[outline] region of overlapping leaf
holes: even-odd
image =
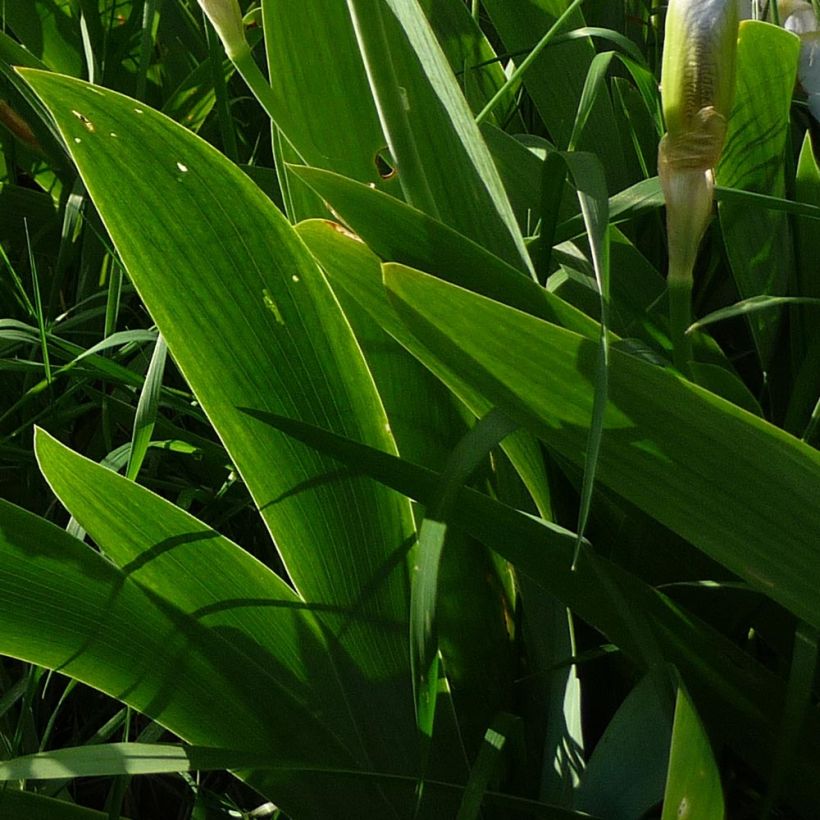
[[[357,702],[349,707],[361,717],[379,715],[370,738],[379,755],[401,768],[415,757],[406,635],[408,596],[405,559],[413,528],[409,504],[365,478],[339,473],[336,465],[239,413],[242,406],[293,414],[393,449],[386,418],[354,336],[321,272],[286,220],[243,173],[200,139],[134,100],[77,81],[39,72],[26,72],[26,79],[49,106],[131,278],[166,341],[172,355],[222,439],[269,528],[299,594],[322,607],[321,621],[336,637],[353,666],[353,678],[362,673],[379,686],[371,691],[353,691]],[[152,162],[143,161],[150,146]]]
[[[656,366],[613,349],[610,364],[610,402],[604,418],[604,435],[598,465],[598,479],[811,624],[820,624],[816,593],[820,578],[817,545],[820,541],[820,514],[812,500],[820,490],[820,453],[780,430]],[[554,449],[573,462],[581,465],[592,406],[596,348],[585,338],[401,266],[387,264],[384,277],[397,307],[416,335],[442,361],[487,398],[525,423]],[[486,326],[495,329],[491,335],[479,332]]]

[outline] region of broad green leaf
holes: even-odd
[[[0,780],[31,779],[39,780],[111,775],[132,775],[247,768],[251,766],[287,766],[286,758],[276,762],[251,752],[210,747],[126,742],[117,742],[53,750],[0,762]]]
[[[387,311],[393,310],[384,298],[379,260],[368,248],[341,227],[318,219],[298,224],[298,232],[324,268],[360,342],[386,410],[392,434],[403,457],[436,470],[443,468],[451,451],[468,429],[467,420],[472,416],[440,381],[375,321],[374,317],[349,295],[342,284],[348,276],[366,277]],[[508,703],[512,682],[511,645],[506,623],[506,595],[499,589],[498,572],[485,548],[463,532],[449,532],[440,568],[438,605],[439,645],[464,747],[469,757],[479,748],[488,722]],[[531,437],[511,436],[504,443],[531,484],[540,509],[549,510],[549,491],[538,446]],[[420,526],[424,510],[416,509],[417,522]],[[529,281],[514,272],[515,281]],[[404,328],[398,318],[395,326]]]
[[[467,430],[462,414],[458,412],[450,392],[414,357],[382,328],[367,311],[354,300],[341,284],[349,271],[355,271],[378,283],[381,277],[380,261],[365,244],[356,238],[343,226],[325,220],[307,220],[296,225],[297,231],[327,275],[361,346],[386,411],[390,429],[401,455],[417,463],[437,469],[444,463],[451,449]]]
[[[708,737],[690,696],[684,687],[680,686],[677,691],[671,748],[669,754],[669,767],[664,797],[663,820],[694,820],[707,817],[722,820],[725,814],[720,774]]]
[[[800,41],[792,34],[769,24],[753,21],[741,23],[737,54],[737,88],[724,151],[716,173],[718,185],[782,198],[785,192],[784,155],[788,134],[791,96],[795,82]],[[733,275],[742,299],[761,295],[784,296],[793,261],[788,220],[783,216],[748,207],[720,201],[718,208],[722,232]],[[779,322],[778,312],[752,314],[750,322],[763,369],[769,366]]]
[[[43,473],[56,495],[99,546],[105,556],[136,582],[206,626],[226,636],[248,655],[248,662],[263,668],[274,657],[284,681],[291,680],[292,695],[318,715],[332,729],[354,739],[349,715],[341,708],[344,699],[326,642],[310,608],[281,578],[244,550],[187,513],[144,488],[64,447],[42,430],[37,430],[35,438],[36,454]]]
[[[773,739],[777,730],[777,718],[771,704],[784,702],[784,683],[742,651],[735,644],[664,595],[631,574],[600,557],[591,563],[586,552],[574,572],[571,568],[575,539],[573,534],[465,488],[452,508],[450,525],[463,527],[515,565],[518,572],[564,603],[618,645],[641,668],[648,671],[646,652],[636,639],[635,619],[642,621],[658,651],[659,659],[677,665],[701,704],[707,704],[711,724],[743,759],[767,777],[771,769]],[[431,471],[303,423],[279,417],[266,416],[267,422],[375,477],[400,492],[427,504],[434,500],[439,477]],[[817,741],[820,718],[815,710],[807,718],[801,748],[803,752],[789,773],[789,798],[812,810],[820,796],[810,772],[820,763],[820,746]]]
[[[94,810],[61,800],[54,799],[31,791],[21,791],[12,787],[0,787],[0,812],[5,820],[108,820],[108,813]],[[122,820],[127,820],[126,816],[122,816]]]
[[[67,0],[33,0],[29,4],[9,3],[3,10],[4,25],[9,27],[32,54],[51,68],[63,73],[80,76],[84,68],[80,29],[77,19],[73,15],[72,4]]]
[[[175,360],[217,430],[268,525],[297,589],[312,602],[358,609],[362,615],[399,623],[406,618],[407,586],[398,551],[412,530],[409,506],[362,478],[327,475],[333,469],[316,456],[240,416],[237,406],[275,409],[325,423],[391,449],[385,417],[358,347],[326,281],[290,225],[244,174],[196,136],[133,100],[70,79],[26,71],[27,80],[48,104],[132,280],[166,341]],[[363,618],[357,624],[380,649],[358,647],[359,661],[374,664],[387,674],[407,667],[402,641],[380,628],[367,630]],[[141,161],[150,144],[152,163]]]
[[[629,693],[607,726],[588,762],[587,767],[577,791],[574,806],[578,809],[613,820],[628,820],[645,816],[662,799],[668,761],[672,700],[667,695],[668,680],[662,668],[646,675]]]
[[[312,775],[319,779],[326,775],[337,784],[358,781],[369,781],[388,793],[398,788],[406,794],[413,783],[407,776],[384,772],[305,765],[293,759],[270,760],[266,763],[260,755],[246,751],[215,747],[124,742],[63,749],[23,757],[0,763],[0,780],[21,777],[47,779],[93,775],[171,773],[266,765],[268,769]],[[588,816],[524,798],[488,791],[484,796],[488,803],[519,816],[529,816],[554,820],[567,820]],[[440,802],[433,816],[440,817],[453,798],[458,798],[465,787],[454,783],[431,781],[426,786]],[[107,815],[81,810],[87,813],[54,814],[58,820],[93,820]],[[353,803],[350,807],[357,815],[361,808]],[[335,811],[337,817],[340,809],[337,801]],[[50,801],[44,805],[58,804],[58,801]]]
[[[363,182],[382,184],[375,156],[386,146],[348,10],[344,2],[329,3],[323,0],[264,0],[262,5],[268,70],[272,89],[281,109],[276,121],[290,142],[308,164],[326,168]],[[316,100],[322,100],[320,115],[316,107]]]
[[[342,289],[368,313],[369,317],[412,353],[415,340],[406,328],[388,300],[381,282],[381,269],[377,259],[362,242],[347,236],[325,223],[315,221],[303,224],[300,232],[321,261],[334,287]],[[537,444],[529,435],[519,431],[506,439],[502,445],[521,476],[538,508],[545,514],[549,509],[549,489],[544,471],[543,460]],[[453,388],[454,383],[461,384],[455,375],[448,385],[464,403],[472,415],[478,418],[490,410],[491,406],[464,384]],[[528,289],[532,288],[539,298],[545,291],[534,283],[499,264],[512,277],[509,282],[522,283]]]
[[[464,96],[418,0],[347,0],[383,129],[398,169],[398,179],[409,203],[473,239],[518,269],[530,273],[531,264],[503,185]]]
[[[267,699],[283,701],[291,732],[309,740],[319,725],[318,744],[328,732],[361,767],[384,765],[391,757],[381,727],[391,721],[386,704],[379,700],[378,688],[385,685],[378,675],[363,673],[333,640],[327,641],[309,603],[303,602],[280,578],[250,555],[185,512],[130,481],[69,451],[42,432],[37,433],[37,451],[41,466],[53,489],[107,556],[133,580],[229,641],[245,659],[244,677],[264,678],[266,670],[276,669],[275,680],[267,682]],[[377,796],[358,795],[358,800],[374,799],[370,811],[387,811]],[[401,760],[403,771],[413,770],[414,759]],[[286,746],[277,748],[282,761],[286,761]],[[343,784],[335,787],[335,794],[340,795]],[[388,738],[396,746],[398,737]]]
[[[269,656],[267,666],[249,665],[247,656],[231,640],[142,587],[135,580],[76,539],[46,521],[5,502],[0,502],[0,628],[0,652],[52,669],[93,686],[147,714],[185,740],[206,745],[238,745],[247,752],[275,757],[278,749],[286,749],[289,758],[349,765],[352,760],[333,736],[284,690],[284,670]],[[298,779],[247,772],[243,776],[260,791],[278,795],[283,804],[300,807],[305,816],[323,817],[322,800],[314,795],[315,782],[298,784]],[[294,730],[307,724],[317,729],[306,733]]]
[[[820,533],[820,513],[811,500],[820,490],[820,453],[774,427],[665,370],[613,349],[610,358],[610,401],[604,420],[604,435],[597,468],[600,481],[812,625],[820,624],[815,592],[820,582],[820,566],[814,556]],[[452,370],[573,463],[583,464],[586,435],[592,412],[596,346],[580,336],[400,265],[385,265],[385,280],[397,307],[418,338]],[[480,330],[492,326],[492,335]]]
[[[472,290],[591,336],[597,337],[597,325],[581,312],[520,274],[517,270],[463,234],[411,206],[351,180],[316,169],[299,167],[291,169],[330,204],[340,217],[367,245],[374,253],[386,261],[396,261],[421,269]]]
[[[246,175],[198,137],[136,101],[74,80],[30,71],[25,76],[50,108],[132,281],[166,342],[175,361],[217,431],[267,525],[298,593],[318,610],[317,616],[339,643],[339,652],[350,659],[353,673],[379,683],[377,691],[348,690],[353,712],[360,716],[379,714],[372,724],[373,755],[400,770],[416,757],[406,626],[409,601],[406,556],[414,530],[409,503],[363,476],[339,473],[335,464],[241,414],[238,408],[251,407],[294,415],[393,450],[387,420],[358,345],[324,276],[290,225]],[[152,163],[143,163],[147,146],[151,147]]]

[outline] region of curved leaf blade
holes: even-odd
[[[687,820],[702,817],[724,820],[725,812],[720,774],[707,735],[688,692],[680,685],[677,693],[666,787],[665,791],[662,820]]]
[[[240,170],[202,140],[161,115],[124,96],[71,79],[28,70],[24,76],[51,111],[127,269],[177,363],[218,432],[265,519],[297,589],[310,600],[358,610],[380,621],[405,622],[408,594],[406,574],[396,556],[413,529],[409,505],[366,479],[334,475],[330,463],[239,415],[237,406],[252,405],[318,421],[392,450],[384,413],[356,341],[327,283],[293,229],[258,188]],[[358,663],[378,662],[379,670],[405,670],[408,658],[403,643],[380,627],[361,640]],[[153,162],[142,162],[149,145]]]
[[[815,547],[820,541],[820,512],[813,500],[820,491],[820,453],[777,428],[667,371],[613,349],[610,360],[610,401],[605,414],[603,439],[598,465],[599,480],[812,625],[820,624],[816,595],[820,577]],[[593,400],[592,382],[597,356],[596,346],[580,336],[408,268],[385,265],[385,281],[399,311],[417,337],[444,363],[572,462],[581,465]]]
[[[737,56],[737,87],[724,151],[716,172],[716,181],[719,185],[782,198],[786,190],[784,152],[788,140],[791,98],[796,79],[800,42],[796,35],[774,26],[756,21],[744,21],[740,27]],[[718,211],[727,254],[741,298],[763,295],[784,296],[794,263],[789,222],[783,214],[766,212],[761,208],[718,200]],[[749,319],[755,343],[764,369],[768,367],[775,343],[780,314],[771,312],[752,314]],[[767,66],[766,72],[760,72],[761,60]]]

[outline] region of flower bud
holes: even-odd
[[[670,0],[667,12],[661,87],[663,109],[668,129],[659,146],[659,175],[666,200],[670,263],[670,278],[691,276],[699,244],[710,219],[714,185],[713,172],[722,151],[734,94],[738,15],[737,0]]]
[[[224,47],[229,59],[234,60],[236,56],[248,49],[243,22],[238,0],[198,0],[200,6],[214,27]]]
[[[797,35],[803,35],[818,30],[818,25],[814,9],[811,4],[805,0],[779,0],[778,9],[781,22],[785,29]]]
[[[665,145],[666,161],[673,167],[713,169],[719,158],[726,132],[726,125],[734,96],[736,51],[738,30],[738,10],[736,0],[670,0],[667,14],[661,85],[663,110],[667,126]]]
[[[658,169],[666,205],[669,260],[668,283],[671,334],[675,364],[681,372],[688,373],[692,344],[685,333],[691,319],[691,297],[693,272],[700,243],[711,218],[714,188],[714,172],[724,144],[734,94],[738,23],[738,0],[669,0],[666,22],[661,85],[662,102],[667,131],[660,143]]]

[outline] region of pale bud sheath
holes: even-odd
[[[738,0],[670,0],[667,12],[661,86],[662,101],[667,130],[659,148],[659,174],[666,202],[670,258],[670,278],[691,277],[698,247],[710,219],[714,186],[714,171],[724,143],[735,86],[735,62],[738,27]]]
[[[224,46],[227,55],[232,61],[248,50],[249,46],[246,39],[240,6],[237,0],[198,0],[200,6],[211,22]]]
[[[666,205],[669,262],[668,285],[671,336],[674,362],[679,371],[689,375],[692,349],[687,330],[691,322],[691,300],[693,273],[699,246],[711,218],[714,190],[714,172],[724,144],[734,94],[737,41],[739,21],[738,0],[669,0],[666,22],[661,84],[662,102],[667,131],[660,143],[658,169]]]

